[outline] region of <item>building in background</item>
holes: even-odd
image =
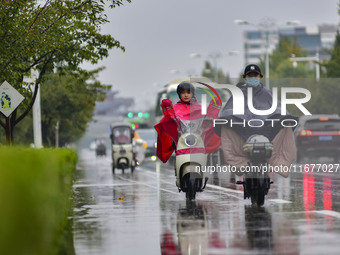
[[[134,108],[135,104],[135,102],[134,98],[130,97],[131,98],[123,97],[118,97],[119,92],[117,91],[110,91],[106,92],[107,95],[104,101],[100,102],[96,102],[95,113],[95,115],[110,115],[114,116],[123,115],[130,111]]]
[[[272,53],[276,48],[280,39],[287,37],[293,39],[295,38],[301,47],[307,51],[309,57],[316,56],[316,53],[319,52],[321,60],[329,59],[330,56],[325,49],[332,50],[337,31],[340,28],[336,25],[332,25],[324,24],[322,25],[307,27],[300,26],[275,29],[268,32],[269,53]],[[260,30],[249,30],[244,32],[244,55],[246,64],[255,63],[259,63],[260,58],[264,59],[266,48],[266,44],[265,33]]]

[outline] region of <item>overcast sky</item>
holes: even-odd
[[[207,58],[191,59],[188,54],[195,52],[207,56],[212,52],[218,51],[226,54],[223,58],[218,60],[218,67],[230,73],[231,77],[237,77],[244,67],[243,46],[243,31],[253,29],[251,26],[242,26],[234,24],[234,19],[243,19],[256,24],[267,18],[274,19],[278,26],[290,20],[300,20],[302,26],[314,26],[320,24],[339,24],[338,5],[339,0],[218,0],[132,0],[133,3],[107,11],[108,17],[111,22],[103,28],[103,33],[110,33],[126,47],[125,53],[117,49],[111,50],[108,58],[100,62],[98,66],[106,66],[106,70],[100,73],[99,80],[105,84],[111,84],[114,90],[119,90],[121,96],[131,96],[136,97],[139,108],[149,107],[155,104],[154,96],[162,86],[173,79],[191,74],[200,74],[203,68],[204,62]],[[228,52],[236,50],[240,52],[238,56],[228,56]],[[173,74],[169,70],[178,70],[180,74]],[[92,69],[96,66],[84,65],[88,69]]]

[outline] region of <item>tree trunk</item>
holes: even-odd
[[[5,126],[6,132],[6,139],[7,145],[12,145],[12,130],[11,119],[10,117],[6,117],[6,122]]]

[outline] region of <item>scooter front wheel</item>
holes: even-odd
[[[196,195],[195,178],[188,178],[187,188],[186,195],[187,200],[195,200],[196,196]]]
[[[260,207],[264,205],[265,197],[265,192],[263,188],[264,187],[258,187],[258,189],[254,190],[253,191],[251,195],[251,202],[253,205],[258,204],[256,205]]]
[[[260,207],[264,205],[264,198],[266,194],[265,193],[265,189],[264,184],[257,180],[257,185],[256,189],[253,189],[250,196],[251,202],[254,206],[255,204]]]
[[[186,196],[187,200],[195,200],[196,198],[196,191],[194,187],[190,187],[186,192]]]

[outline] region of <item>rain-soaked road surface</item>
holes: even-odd
[[[137,168],[132,175],[129,170],[123,174],[118,169],[113,177],[111,170],[111,157],[96,158],[94,151],[84,150],[79,153],[79,161],[74,188],[75,199],[74,224],[74,244],[77,255],[92,254],[214,254],[340,254],[340,179],[336,173],[293,173],[287,179],[274,175],[274,182],[263,208],[252,207],[249,200],[244,200],[241,188],[236,186],[229,174],[225,173],[210,177],[209,184],[205,191],[197,195],[197,202],[186,204],[184,193],[179,193],[175,185],[174,171],[171,166],[149,161]]]

